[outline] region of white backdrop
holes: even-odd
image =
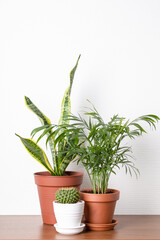
[[[59,120],[61,100],[69,81],[69,72],[74,65],[79,54],[82,54],[76,74],[71,96],[72,106],[72,112],[76,113],[86,105],[86,98],[90,99],[105,119],[109,119],[114,114],[118,113],[122,116],[132,119],[140,115],[152,113],[160,115],[160,1],[152,0],[61,0],[0,0],[0,76],[1,128],[0,144],[1,148],[0,175],[0,214],[40,214],[40,210],[37,192],[33,177],[33,172],[44,170],[26,151],[18,139],[14,134],[15,132],[27,138],[33,128],[40,126],[40,122],[33,113],[28,110],[24,103],[24,95],[27,95],[55,124]],[[124,169],[111,178],[109,186],[121,190],[121,196],[116,209],[116,214],[160,214],[160,127],[158,126],[157,131],[148,130],[149,134],[139,138],[133,142],[129,142],[132,146],[137,165],[141,173],[139,179],[125,175]],[[82,167],[74,165],[70,165],[69,169],[82,171]],[[82,188],[90,186],[86,174]]]

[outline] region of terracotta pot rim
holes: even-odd
[[[84,201],[91,202],[108,202],[117,201],[119,199],[120,191],[115,189],[109,189],[111,188],[107,189],[112,191],[112,193],[106,194],[100,194],[86,193],[83,191],[91,191],[92,189],[91,187],[90,189],[86,189],[80,190],[80,195],[82,200],[83,199]]]
[[[81,193],[87,195],[91,195],[94,196],[92,195],[97,196],[108,195],[106,194],[101,194],[87,193],[83,191],[92,191],[93,189],[94,188],[90,188],[88,189],[84,189],[80,190]],[[108,188],[109,191],[113,191],[110,193],[107,194],[113,194],[120,193],[120,191],[116,189]]]
[[[65,173],[71,174],[69,175],[57,176],[53,176],[47,171],[42,171],[40,172],[36,172],[35,171],[34,176],[36,176],[48,178],[65,178],[63,177],[67,178],[71,178],[72,176],[76,177],[77,175],[77,177],[82,176],[85,174],[83,172],[73,171],[65,171]]]
[[[66,171],[66,172],[71,175],[57,176],[52,176],[49,172],[45,171],[46,172],[40,172],[34,173],[34,176],[35,182],[38,186],[49,187],[71,187],[71,186],[73,187],[81,184],[82,182],[83,177],[83,173],[82,172]]]

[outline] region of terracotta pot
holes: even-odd
[[[113,218],[116,202],[119,198],[120,193],[118,190],[112,189],[108,189],[108,193],[109,191],[111,193],[104,194],[100,194],[86,193],[92,191],[92,189],[85,189],[80,192],[80,195],[81,199],[85,201],[85,211],[84,209],[86,225],[89,229],[96,230],[100,231],[100,227],[104,227],[104,230],[109,230],[114,228],[112,228],[108,229],[108,226],[114,227],[115,225],[115,219],[113,223]]]
[[[52,225],[56,223],[56,221],[53,208],[53,202],[55,199],[55,194],[58,189],[62,187],[70,187],[72,186],[77,188],[80,189],[80,185],[82,184],[83,177],[83,173],[81,172],[76,172],[66,171],[64,176],[52,176],[49,172],[45,171],[47,172],[38,172],[34,174],[35,182],[37,185],[40,203],[42,216],[43,222],[46,224],[50,224]]]

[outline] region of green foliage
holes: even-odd
[[[77,203],[79,200],[79,192],[76,188],[72,187],[70,188],[62,188],[58,190],[57,191],[55,197],[56,197],[56,201],[59,203],[65,203],[63,204],[67,203],[71,204],[72,203]]]
[[[37,128],[32,131],[31,136],[33,138],[36,133],[43,130],[43,132],[36,142],[32,139],[30,139],[24,138],[16,134],[20,139],[23,144],[27,150],[31,155],[33,157],[40,163],[53,175],[60,176],[64,174],[65,170],[70,162],[76,157],[76,154],[70,151],[74,147],[79,146],[79,140],[74,129],[69,131],[64,127],[60,125],[64,124],[68,124],[70,122],[67,118],[71,111],[71,103],[70,98],[71,90],[75,73],[77,68],[80,57],[79,54],[76,64],[70,73],[70,81],[69,85],[64,94],[61,106],[61,114],[59,122],[59,125],[51,125],[51,121],[43,114],[29,98],[25,96],[25,102],[27,106],[33,113],[37,115],[41,122],[42,126]],[[51,166],[44,151],[39,147],[38,142],[42,137],[46,135],[48,136],[47,140],[49,143],[52,156],[53,166]]]
[[[41,164],[53,175],[54,175],[54,172],[52,168],[44,151],[39,147],[35,141],[31,139],[27,139],[23,138],[16,134],[16,136],[18,136],[20,138],[26,149],[31,155],[34,158]]]
[[[125,171],[130,173],[134,172],[137,176],[139,173],[132,160],[132,147],[127,145],[125,139],[129,138],[134,139],[138,136],[140,136],[147,131],[141,126],[141,123],[145,122],[155,129],[156,129],[156,124],[160,119],[157,115],[145,115],[138,118],[132,121],[127,120],[123,117],[119,117],[118,115],[114,115],[109,122],[105,123],[104,121],[93,105],[89,110],[89,112],[83,113],[89,118],[86,120],[80,115],[76,116],[72,115],[69,118],[73,123],[67,126],[71,129],[76,128],[80,138],[86,143],[74,149],[74,151],[78,156],[78,163],[81,162],[84,166],[90,178],[92,185],[94,193],[105,193],[108,187],[108,183],[111,173],[116,174],[115,170],[116,168],[120,169],[120,166],[125,167]]]

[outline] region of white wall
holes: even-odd
[[[44,170],[26,151],[14,133],[18,133],[25,137],[29,137],[31,130],[40,125],[38,119],[25,106],[23,96],[27,95],[53,122],[58,122],[62,97],[69,80],[68,73],[74,65],[79,54],[82,54],[76,74],[71,96],[73,113],[78,112],[86,103],[87,98],[93,102],[101,114],[107,119],[116,113],[131,119],[144,114],[153,113],[160,116],[160,10],[160,1],[152,0],[86,0],[42,0],[0,0],[0,75],[1,131],[0,144],[1,148],[0,175],[0,214],[40,214],[40,210],[36,188],[33,177],[33,172]],[[160,127],[158,126],[157,131],[150,131],[148,127],[149,134],[142,137],[131,143],[133,147],[136,164],[142,174],[138,180],[134,177],[126,176],[123,170],[110,178],[110,187],[121,190],[121,197],[116,210],[117,214],[160,214]],[[89,179],[85,175],[83,187],[89,186]],[[82,170],[82,167],[73,166],[68,169]]]

